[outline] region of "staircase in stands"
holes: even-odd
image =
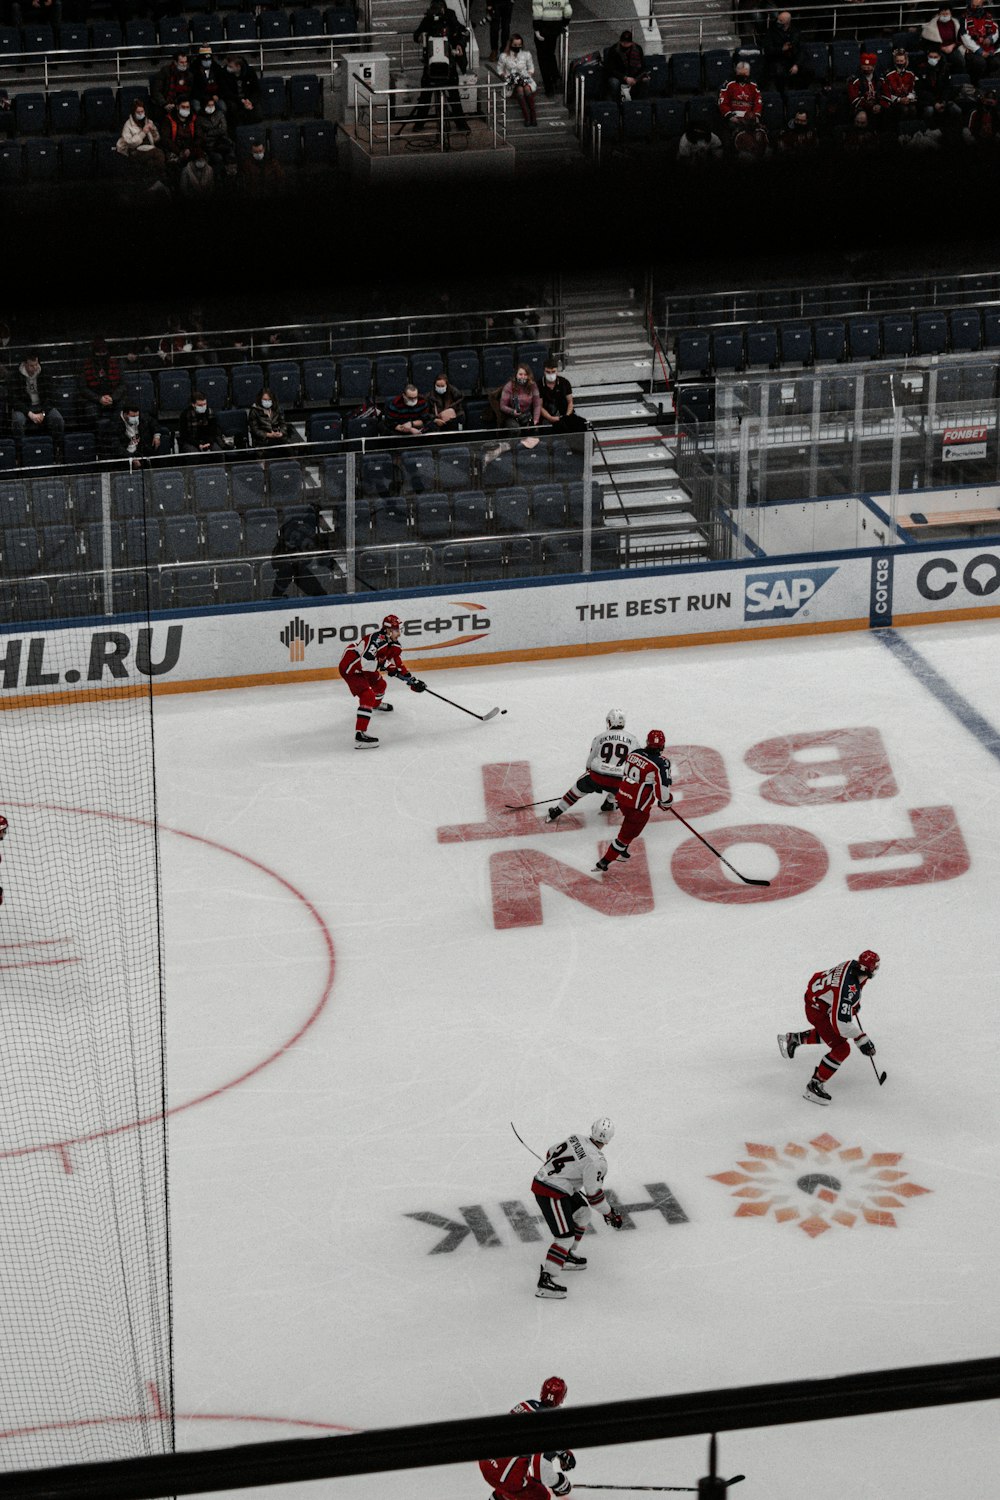
[[[622,533],[628,565],[635,567],[668,562],[673,551],[685,562],[709,554],[708,544],[691,511],[691,498],[681,485],[676,472],[672,400],[646,324],[639,278],[631,281],[627,272],[566,278],[562,292],[564,373],[573,386],[575,409],[592,424],[602,452],[595,450],[592,473],[602,492],[603,523]]]

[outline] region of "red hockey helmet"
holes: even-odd
[[[401,623],[399,617],[394,614],[389,614],[383,618],[382,629],[392,635],[398,640],[401,629]]]
[[[8,830],[8,821],[4,816],[0,815],[0,842],[5,837]]]
[[[664,732],[659,729],[652,729],[647,733],[646,740],[646,747],[660,752],[664,750],[666,741]]]
[[[567,1384],[561,1377],[549,1377],[542,1384],[540,1395],[541,1403],[547,1407],[559,1407],[563,1402],[567,1393]]]
[[[879,967],[880,961],[879,955],[872,950],[865,950],[859,955],[858,962],[860,967],[870,976],[874,975]]]

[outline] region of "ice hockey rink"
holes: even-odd
[[[177,1445],[208,1447],[504,1412],[558,1373],[572,1405],[996,1355],[1000,1341],[1000,1112],[997,1101],[996,891],[1000,840],[1000,622],[635,653],[427,674],[430,687],[477,711],[508,710],[486,723],[391,683],[394,713],[374,717],[380,749],[355,752],[352,703],[339,681],[156,698],[155,727],[165,926]],[[1000,1433],[995,1403],[721,1434],[721,1473],[745,1473],[743,1500],[879,1500],[997,1493]],[[587,748],[614,706],[637,736],[661,726],[676,773],[677,808],[745,874],[773,881],[767,889],[741,885],[668,813],[653,819],[631,861],[603,878],[590,872],[616,823],[591,796],[551,828],[544,809],[583,772]],[[617,1235],[599,1222],[563,1303],[533,1296],[546,1236],[529,1191],[535,1163],[510,1126],[537,1152],[606,1113],[616,1123],[607,1176],[629,1226]],[[861,1010],[887,1081],[855,1050],[834,1081],[828,1109],[801,1097],[819,1050],[782,1060],[775,1035],[804,1025],[801,997],[811,974],[871,946],[882,958]],[[706,1471],[707,1438],[577,1451],[580,1484],[691,1485]],[[240,1492],[253,1495],[489,1500],[473,1464]],[[15,900],[18,862],[14,840],[3,869]],[[538,799],[545,805],[523,815],[504,806]]]

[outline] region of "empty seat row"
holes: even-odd
[[[143,99],[151,110],[149,89],[134,86],[115,89],[102,84],[79,91],[70,89],[34,90],[17,93],[11,100],[11,117],[14,134],[20,137],[119,131],[137,99]],[[286,79],[278,75],[261,76],[256,109],[260,120],[282,120],[288,117],[310,119],[321,117],[323,112],[323,82],[316,74],[299,74]]]
[[[513,536],[444,543],[432,546],[402,546],[364,549],[357,557],[357,578],[362,587],[379,590],[415,588],[578,573],[582,566],[582,541],[578,533],[539,537]],[[591,571],[611,571],[620,565],[619,539],[616,532],[601,530],[592,533]]]
[[[1000,309],[961,309],[950,312],[888,314],[878,317],[859,314],[842,319],[799,320],[780,324],[761,324],[708,331],[687,331],[677,334],[675,357],[678,378],[748,369],[805,364],[964,353],[1000,348]]]
[[[769,409],[772,416],[808,415],[817,409],[830,417],[849,416],[856,411],[859,398],[864,413],[889,412],[900,393],[894,393],[891,372],[872,372],[860,375],[801,374],[769,387]],[[974,410],[994,407],[997,395],[997,366],[990,361],[960,366],[941,366],[933,370],[935,385],[934,397],[936,409],[961,408],[960,420],[966,421]],[[680,421],[712,422],[715,416],[715,387],[713,383],[685,382],[677,386],[676,403]],[[910,379],[923,377],[919,391],[913,392],[913,399],[924,401],[929,398],[928,384],[932,371],[910,372]]]
[[[851,313],[894,311],[900,307],[919,311],[982,304],[1000,300],[1000,273],[924,278],[898,278],[890,282],[753,290],[664,299],[657,324],[682,329],[725,323],[743,323],[767,319],[841,317]]]
[[[70,52],[107,52],[128,49],[154,55],[165,50],[174,51],[189,45],[221,44],[227,42],[238,45],[305,37],[335,37],[358,33],[358,24],[351,10],[302,7],[292,11],[239,9],[224,16],[216,14],[166,16],[157,23],[139,18],[127,21],[124,28],[108,19],[62,24],[54,28],[48,25],[0,26],[0,60],[27,54]],[[189,0],[184,9],[191,11],[201,8]]]
[[[579,527],[583,521],[584,487],[581,483],[563,484],[547,482],[531,486],[512,486],[489,493],[475,488],[451,494],[429,492],[415,497],[389,496],[369,501],[370,528],[372,539],[384,544],[405,542],[411,536],[430,541],[454,537],[511,534]],[[600,516],[600,490],[595,484],[591,498],[595,516]]]
[[[0,581],[0,610],[4,619],[17,622],[133,614],[157,609],[211,607],[217,604],[236,604],[270,596],[274,575],[270,572],[265,584],[260,567],[248,561],[235,561],[203,566],[120,569],[108,576],[84,573]]]

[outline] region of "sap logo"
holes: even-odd
[[[744,616],[745,620],[770,619],[785,619],[793,617],[811,600],[822,586],[838,570],[834,567],[819,567],[791,572],[757,573],[746,582]]]

